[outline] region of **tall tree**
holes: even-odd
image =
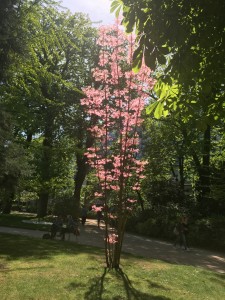
[[[119,24],[110,27],[101,27],[99,38],[97,42],[100,46],[100,54],[98,67],[94,69],[93,74],[95,81],[99,83],[98,88],[90,86],[83,90],[87,97],[82,100],[82,104],[86,107],[89,117],[95,122],[89,130],[95,138],[95,142],[94,146],[89,148],[87,156],[92,167],[96,169],[96,174],[99,180],[99,191],[95,194],[104,203],[102,208],[97,207],[96,210],[104,210],[105,228],[105,254],[107,267],[112,268],[119,268],[121,252],[126,221],[132,207],[136,200],[134,198],[134,191],[139,190],[144,164],[138,156],[139,138],[139,132],[142,121],[141,115],[147,95],[145,90],[152,88],[154,81],[150,76],[151,70],[144,66],[136,76],[131,69],[133,51],[135,46],[133,36],[126,36],[124,32],[119,29]],[[114,226],[111,225],[113,220]]]
[[[142,62],[142,57],[144,57],[145,63],[154,70],[156,66],[161,66],[166,64],[164,76],[161,76],[161,80],[166,83],[171,79],[175,80],[186,93],[180,96],[179,100],[186,105],[187,111],[191,104],[195,107],[196,103],[192,101],[205,102],[203,106],[208,108],[205,112],[205,122],[207,125],[207,113],[212,113],[216,116],[221,113],[221,109],[224,103],[224,65],[225,49],[224,45],[225,41],[224,22],[223,12],[225,8],[225,4],[223,0],[211,0],[206,3],[200,0],[196,1],[181,1],[177,0],[169,1],[156,1],[152,0],[148,1],[141,0],[134,3],[130,0],[116,0],[112,2],[112,10],[116,10],[120,6],[123,10],[123,18],[122,23],[129,33],[135,28],[137,35],[137,40],[139,45],[134,54],[134,67],[139,68]],[[166,100],[165,94],[163,99]]]
[[[27,147],[32,140],[42,142],[42,147],[36,147],[35,150],[39,149],[39,154],[35,153],[36,158],[33,162],[37,163],[36,170],[40,176],[36,176],[39,180],[39,195],[38,216],[46,215],[48,200],[53,190],[52,183],[56,177],[60,177],[62,173],[56,165],[56,161],[61,165],[65,156],[57,156],[56,149],[61,149],[58,146],[61,140],[62,146],[66,136],[72,140],[71,144],[75,145],[72,139],[79,140],[74,133],[74,125],[80,116],[80,107],[79,98],[84,95],[79,88],[88,82],[92,65],[96,30],[92,28],[90,20],[82,14],[78,13],[73,15],[68,12],[59,12],[56,7],[48,6],[37,6],[27,17],[24,29],[30,42],[25,52],[26,60],[18,58],[17,62],[11,70],[5,93],[5,101],[8,109],[14,115],[17,125],[15,130],[19,139],[26,141]],[[70,120],[74,118],[73,122]]]
[[[40,74],[37,68],[40,84],[40,91],[42,99],[41,111],[41,115],[43,119],[43,125],[42,130],[44,139],[43,140],[42,173],[41,172],[42,188],[40,191],[39,208],[38,215],[41,216],[46,214],[48,200],[50,191],[49,186],[53,171],[52,166],[54,158],[52,155],[52,150],[61,130],[64,131],[65,123],[69,121],[64,116],[76,112],[76,117],[79,116],[79,99],[83,94],[78,90],[87,80],[90,66],[91,56],[91,42],[94,38],[94,29],[91,28],[90,20],[81,14],[70,15],[69,13],[59,13],[54,10],[50,9],[43,11],[42,18],[40,23],[41,33],[38,37],[38,47],[34,46],[34,51],[42,70]]]
[[[0,89],[1,93],[0,100],[0,120],[1,118],[0,127],[1,137],[0,141],[1,153],[0,181],[1,191],[4,196],[3,210],[6,214],[10,212],[11,207],[20,175],[24,173],[24,167],[26,164],[26,154],[24,149],[19,143],[15,143],[16,139],[16,121],[11,109],[8,105],[8,97],[7,95],[10,83],[9,83],[12,72],[12,65],[22,57],[25,59],[24,53],[28,46],[28,42],[26,37],[25,22],[27,16],[32,13],[33,8],[41,1],[14,0],[8,1],[3,0],[0,4]]]
[[[112,10],[123,8],[123,24],[129,32],[136,28],[139,46],[134,54],[134,67],[137,71],[141,65],[143,57],[146,64],[151,67],[157,67],[158,82],[155,91],[158,101],[152,104],[150,110],[154,110],[156,118],[170,114],[180,112],[184,122],[191,120],[195,126],[203,132],[203,143],[204,153],[202,161],[193,156],[200,177],[201,197],[201,202],[207,203],[210,193],[210,178],[211,174],[210,163],[211,147],[210,134],[214,125],[219,123],[224,117],[225,94],[224,85],[225,68],[224,62],[225,52],[224,43],[225,39],[223,11],[225,7],[224,1],[220,0],[204,2],[200,0],[196,1],[139,1],[135,3],[129,0],[115,0],[112,4]],[[203,204],[202,209],[205,210]]]

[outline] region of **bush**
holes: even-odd
[[[225,216],[217,216],[208,218],[200,219],[191,219],[189,225],[189,230],[188,241],[191,246],[203,247],[216,250],[225,251]],[[176,224],[177,218],[176,214],[172,213],[168,214],[159,214],[155,211],[147,211],[143,214],[141,213],[137,215],[130,218],[127,223],[126,229],[127,231],[151,237],[155,238],[168,240],[172,241],[174,238],[173,229]]]
[[[53,215],[60,215],[65,216],[71,214],[71,213],[73,206],[74,198],[71,196],[66,196],[66,195],[56,200],[55,201],[53,204],[50,208],[51,211]]]
[[[210,249],[215,249],[223,251],[225,251],[225,217],[223,216],[217,216],[213,217],[197,220],[190,227],[190,240],[192,245],[206,247]]]

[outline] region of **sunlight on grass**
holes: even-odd
[[[44,240],[4,234],[0,234],[1,241],[0,254],[0,290],[1,300],[22,299],[20,300],[33,299],[43,300],[58,299],[66,299],[109,300],[138,299],[142,300],[157,299],[163,300],[168,299],[205,299],[220,300],[225,298],[224,275],[219,274],[201,269],[188,266],[175,265],[160,261],[148,259],[138,258],[131,255],[123,255],[121,263],[122,270],[113,270],[109,271],[104,268],[104,251],[101,249],[87,246],[83,246],[75,243]]]

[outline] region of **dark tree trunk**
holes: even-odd
[[[197,154],[193,149],[191,146],[191,152],[195,166],[197,172],[199,177],[199,181],[197,187],[198,192],[199,194],[198,198],[199,208],[199,212],[203,215],[208,215],[210,212],[210,208],[211,204],[210,203],[212,200],[210,196],[211,189],[210,185],[211,181],[210,158],[211,146],[211,128],[208,124],[207,127],[204,133],[203,138],[202,159],[202,164]],[[187,142],[187,135],[186,130],[183,134]]]
[[[210,184],[211,180],[210,161],[211,140],[211,129],[209,125],[208,124],[207,128],[204,133],[203,146],[203,150],[202,167],[201,165],[199,176],[200,174],[200,200],[199,198],[200,204],[200,209],[203,214],[204,215],[208,215],[210,212],[210,203],[212,200],[210,196],[210,190],[211,192]]]
[[[80,207],[81,191],[83,183],[87,174],[88,168],[86,161],[86,158],[82,155],[77,154],[76,159],[76,164],[77,170],[75,175],[75,179],[74,198],[73,209],[72,213],[73,217],[78,218],[79,216],[80,211]]]
[[[183,192],[184,192],[184,186],[185,182],[184,173],[184,157],[182,156],[183,157],[179,157],[179,167],[180,183],[180,187]]]
[[[83,152],[84,128],[80,128],[79,138],[80,142],[77,146],[76,161],[76,168],[77,166],[76,172],[74,177],[75,183],[74,194],[74,198],[73,209],[71,213],[75,218],[79,217],[80,211],[80,206],[81,192],[82,186],[83,184],[89,169],[89,167],[87,163],[87,159]],[[88,132],[86,138],[86,143],[85,147],[86,149],[93,146],[94,140],[94,139]]]
[[[3,214],[10,214],[11,212],[12,206],[12,202],[14,197],[14,193],[12,194],[4,201],[3,209],[2,213],[3,211]]]
[[[44,193],[44,191],[39,194],[39,198],[37,208],[37,215],[40,219],[41,218],[47,215],[47,210],[48,204],[49,194],[46,190]]]
[[[11,213],[12,205],[15,195],[15,192],[17,187],[18,181],[18,177],[11,175],[5,175],[3,181],[3,188],[4,192],[3,201],[3,213],[5,214],[9,214]],[[19,174],[18,175],[19,177]]]

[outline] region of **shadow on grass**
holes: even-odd
[[[225,274],[215,274],[215,275],[214,277],[210,276],[210,281],[215,283],[219,285],[221,285],[222,288],[224,288],[225,278]]]
[[[169,300],[170,298],[163,296],[157,296],[153,295],[150,293],[145,293],[139,290],[134,287],[129,279],[129,277],[121,270],[123,269],[118,269],[116,272],[117,278],[121,281],[123,286],[124,296],[121,295],[115,296],[111,299],[114,300],[119,300],[123,299],[132,300]],[[95,277],[97,278],[91,280],[91,284],[88,290],[85,294],[85,300],[102,300],[103,298],[103,293],[106,288],[107,288],[108,280],[105,275],[110,272],[106,267],[101,278]],[[162,286],[157,284],[157,286],[153,283],[152,282],[152,287],[157,288],[162,290],[166,290],[166,288]]]
[[[50,260],[53,256],[61,254],[70,254],[77,255],[81,253],[86,253],[89,255],[99,255],[100,250],[98,248],[87,246],[77,244],[73,242],[69,242],[65,243],[63,241],[53,240],[45,240],[29,237],[14,235],[10,234],[0,233],[0,256],[5,256],[7,260],[15,260],[23,258],[29,259],[29,257],[32,259],[48,259]]]
[[[39,230],[44,231],[48,231],[50,227],[50,225],[45,224],[31,223],[27,223],[23,221],[29,221],[33,220],[34,221],[39,221],[37,220],[39,219],[35,218],[35,214],[23,213],[19,213],[21,214],[1,214],[0,221],[0,226],[9,227],[19,228],[28,229]]]

